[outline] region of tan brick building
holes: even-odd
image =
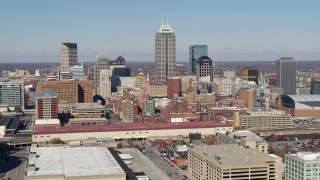
[[[39,93],[43,91],[46,88],[58,94],[58,98],[59,104],[63,104],[82,103],[88,103],[92,102],[93,92],[93,82],[90,80],[73,81],[69,81],[65,80],[67,81],[50,81],[39,83],[37,86],[37,92]]]

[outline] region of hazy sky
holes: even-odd
[[[274,60],[281,56],[292,56],[298,60],[320,60],[320,0],[267,0],[263,1],[253,0],[163,0],[159,1],[151,0],[62,0],[0,0],[0,63],[7,62],[59,62],[60,42],[76,42],[78,46],[78,61],[94,61],[99,52],[106,52],[109,57],[113,59],[120,55],[124,56],[127,61],[154,61],[154,37],[161,24],[161,19],[169,16],[169,23],[176,33],[177,55],[177,61],[188,61],[188,45],[199,44],[207,44],[209,49],[209,56],[216,61],[247,60]]]

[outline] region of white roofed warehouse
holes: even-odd
[[[114,158],[110,152],[107,148],[102,146],[88,147],[71,147],[67,146],[49,147],[38,147],[35,144],[31,147],[28,161],[27,172],[25,178],[27,180],[41,179],[46,180],[54,179],[55,180],[87,179],[96,180],[100,179],[113,180],[126,180],[126,174]]]

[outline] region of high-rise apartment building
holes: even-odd
[[[155,38],[155,55],[156,73],[155,71],[156,82],[159,84],[165,84],[167,81],[167,77],[170,76],[174,76],[176,71],[176,39],[175,34],[173,30],[168,23],[166,24],[162,24],[158,32],[156,33]]]
[[[219,145],[197,146],[188,149],[188,164],[189,178],[195,180],[202,180],[206,179],[215,180],[231,180],[242,179],[251,180],[255,179],[274,180],[276,171],[276,159],[266,154],[250,148],[245,148],[236,144],[229,144],[227,145]]]
[[[281,87],[283,90],[283,94],[286,95],[295,95],[296,93],[296,69],[297,71],[296,61],[291,57],[283,57],[276,61],[276,72],[277,80],[276,82],[278,87]]]
[[[60,69],[62,72],[65,71],[69,71],[69,68],[73,66],[77,65],[77,44],[75,43],[71,43],[67,42],[69,43],[61,43],[60,48],[61,48],[60,59]]]
[[[44,89],[41,93],[37,93],[36,98],[36,119],[57,119],[58,117],[58,100],[57,93],[54,92],[49,90],[50,89]]]
[[[99,89],[100,73],[101,69],[108,69],[109,67],[109,59],[105,54],[101,53],[99,53],[96,59],[96,63],[94,69],[94,93],[97,94],[99,93]]]
[[[92,91],[93,87],[93,82],[89,80],[75,81],[63,80],[65,81],[50,81],[39,83],[37,86],[37,92],[40,93],[46,88],[56,93],[57,93],[58,97],[59,104],[85,103],[83,102],[91,103],[93,100],[93,95]]]
[[[286,154],[285,157],[285,179],[296,180],[316,180],[320,179],[319,166],[320,168],[320,153],[308,152],[299,152],[296,154]]]
[[[245,68],[240,70],[240,77],[242,80],[253,81],[258,85],[259,85],[258,78],[259,80],[259,73],[257,68],[255,67],[245,67]]]
[[[210,82],[212,82],[214,73],[214,67],[211,59],[207,56],[201,56],[198,60],[196,64],[196,75],[198,79],[201,77],[210,77]]]
[[[189,74],[191,75],[195,75],[196,73],[196,64],[198,60],[201,56],[208,56],[208,50],[207,45],[193,45],[189,46]]]
[[[101,69],[100,72],[99,90],[99,94],[103,97],[105,98],[107,97],[111,97],[111,79],[112,71],[109,69]]]
[[[0,104],[4,104],[13,107],[21,107],[23,110],[24,108],[24,87],[23,83],[4,82],[0,82]]]
[[[172,77],[168,77],[167,80],[167,94],[169,99],[174,99],[178,97],[179,97],[179,95],[181,91],[181,78],[179,76],[176,76]]]

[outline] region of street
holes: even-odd
[[[18,149],[15,153],[9,155],[8,157],[9,157],[6,165],[5,168],[7,172],[6,171],[5,177],[4,179],[19,180],[23,180],[24,178],[25,173],[27,164],[27,160],[28,152],[27,148],[20,148],[22,149]]]
[[[161,157],[161,156],[158,150],[155,149],[149,145],[147,143],[142,145],[140,142],[139,144],[138,144],[140,148],[144,147],[146,152],[145,154],[147,158],[151,160],[155,165],[165,173],[166,173],[169,178],[169,179],[176,180],[182,180],[187,179],[184,175],[183,171],[172,163],[171,161],[166,158]],[[167,160],[164,160],[165,159]]]

